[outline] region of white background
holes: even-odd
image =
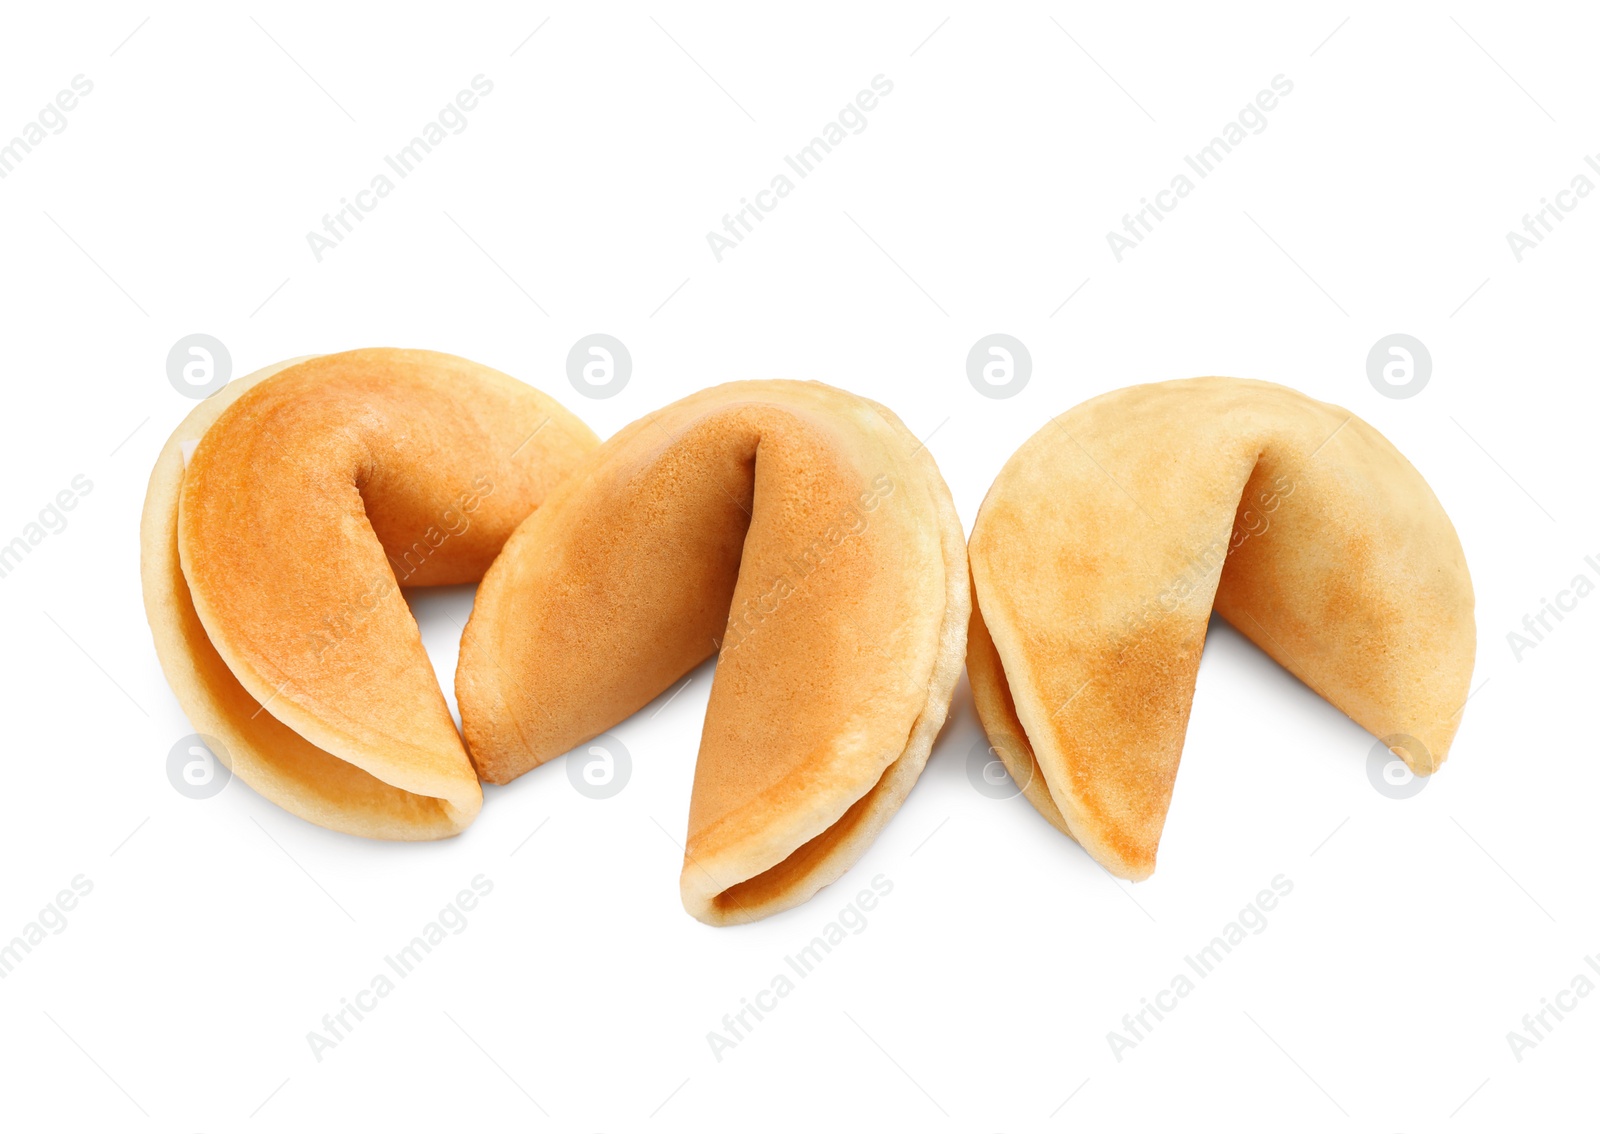
[[[1592,1121],[1600,996],[1589,997],[1519,1062],[1505,1038],[1600,953],[1594,867],[1596,597],[1518,661],[1505,637],[1600,554],[1593,504],[1597,195],[1518,263],[1505,238],[1600,152],[1594,21],[1580,5],[1126,7],[1118,16],[1077,6],[665,6],[124,8],[88,5],[11,8],[3,32],[0,140],[83,73],[94,90],[0,185],[5,353],[0,543],[81,473],[94,490],[0,587],[8,808],[0,830],[0,939],[10,939],[78,873],[94,890],[0,985],[0,1101],[6,1127],[184,1130],[724,1128],[1170,1129],[1180,1123],[1277,1130],[1489,1130]],[[1387,799],[1366,778],[1371,738],[1223,625],[1212,629],[1157,874],[1137,887],[1114,881],[1019,799],[986,799],[966,775],[977,730],[965,681],[920,786],[857,867],[806,905],[744,929],[708,929],[678,905],[679,846],[710,671],[615,729],[634,757],[633,779],[609,801],[580,797],[558,761],[497,789],[466,834],[434,845],[372,843],[311,827],[236,784],[196,802],[167,783],[167,751],[191,730],[160,674],[141,606],[136,525],[152,457],[192,402],[167,382],[167,350],[193,331],[220,338],[238,375],[290,356],[381,344],[443,349],[501,368],[559,397],[601,435],[711,382],[768,375],[821,379],[888,403],[931,445],[968,526],[1001,463],[1053,413],[1127,383],[1215,373],[1274,379],[1348,408],[1384,431],[1427,477],[1460,531],[1478,596],[1475,692],[1447,767],[1414,799]],[[306,1037],[477,873],[495,886],[470,921],[319,1063]],[[1105,236],[1280,73],[1294,92],[1141,246],[1117,263]],[[454,135],[319,264],[305,237],[479,73],[495,86]],[[1105,1038],[1277,874],[1295,886],[1268,922],[1119,1063]],[[719,1063],[705,1038],[879,872],[895,888],[853,935]],[[894,92],[720,264],[704,238],[880,73]],[[621,395],[591,401],[566,382],[567,348],[595,330],[625,341],[635,369]],[[1034,375],[1015,398],[981,397],[964,375],[971,344],[997,330],[1028,344]],[[1419,396],[1393,400],[1368,383],[1368,348],[1393,331],[1428,344],[1433,376]],[[416,600],[446,690],[470,589]]]

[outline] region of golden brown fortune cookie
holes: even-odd
[[[889,410],[861,397],[815,382],[747,381],[704,390],[633,423],[597,449],[513,535],[481,584],[457,669],[457,692],[468,748],[483,779],[501,784],[593,737],[637,711],[714,652],[719,654],[695,769],[680,890],[686,910],[708,924],[750,921],[798,904],[849,869],[904,800],[924,766],[961,670],[970,607],[963,530],[932,456]]]
[[[993,747],[1034,807],[1114,875],[1132,880],[1151,875],[1177,772],[1209,617],[1214,610],[1282,666],[1395,750],[1418,776],[1436,771],[1448,754],[1468,693],[1475,646],[1472,588],[1463,552],[1450,520],[1422,476],[1381,434],[1347,411],[1267,382],[1210,377],[1125,388],[1093,399],[1050,421],[1012,456],[992,485],[974,525],[969,552],[974,593],[968,665],[976,706]]]
[[[472,582],[480,578],[512,531],[598,442],[590,430],[551,398],[503,374],[457,357],[425,351],[369,349],[284,362],[231,383],[196,407],[171,435],[152,471],[141,526],[141,565],[147,613],[163,669],[189,719],[240,779],[287,810],[330,829],[379,838],[430,839],[456,834],[478,814],[483,796],[400,587]]]

